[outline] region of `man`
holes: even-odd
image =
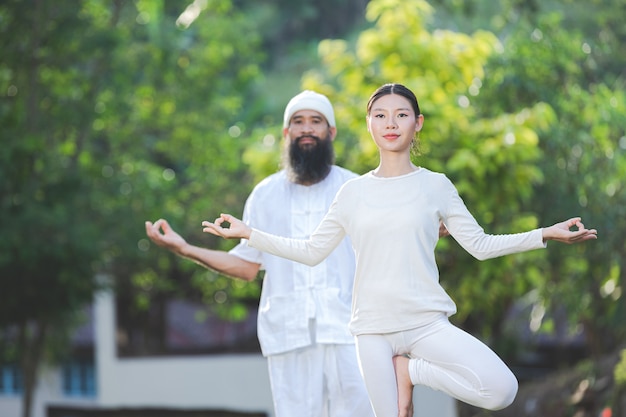
[[[358,367],[354,341],[348,330],[354,269],[354,256],[350,243],[346,240],[320,265],[310,267],[265,254],[247,246],[245,240],[229,252],[216,251],[190,245],[162,218],[154,223],[146,222],[146,231],[151,240],[179,255],[225,275],[252,281],[261,268],[265,270],[258,315],[258,336],[263,354],[267,359],[276,417],[371,417],[373,413]],[[307,237],[322,219],[339,188],[356,174],[335,165],[332,143],[337,133],[333,108],[327,97],[312,91],[304,91],[291,99],[285,108],[283,124],[283,169],[260,182],[247,199],[242,220],[253,227],[258,225],[268,232],[298,238]]]

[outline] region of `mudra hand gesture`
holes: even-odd
[[[597,239],[597,231],[594,229],[586,229],[579,216],[565,221],[557,223],[552,226],[544,228],[542,232],[544,241],[548,240],[552,240],[568,244],[571,244],[593,239]],[[570,230],[573,228],[578,230]]]
[[[249,239],[250,235],[252,229],[240,220],[231,215],[222,213],[214,222],[206,221],[202,221],[203,232],[213,234],[228,239],[242,238]],[[229,223],[228,227],[223,226],[225,222]]]

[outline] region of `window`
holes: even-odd
[[[261,352],[256,332],[256,319],[258,308],[258,300],[251,300],[244,308],[248,311],[244,320],[231,321],[218,317],[210,306],[188,300],[168,298],[153,301],[149,309],[141,312],[132,309],[132,302],[118,295],[117,302],[117,342],[118,354],[123,357],[162,355],[180,355]]]
[[[95,378],[95,368],[93,360],[85,359],[79,360],[72,360],[66,363],[63,367],[63,391],[66,396],[75,397],[93,397],[96,395]]]
[[[23,384],[21,372],[17,365],[11,364],[6,365],[0,365],[0,395],[14,395],[21,394],[23,390]]]

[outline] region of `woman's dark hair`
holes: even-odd
[[[416,97],[413,92],[402,84],[393,83],[389,83],[383,85],[376,90],[371,96],[368,102],[367,107],[367,114],[369,115],[371,111],[371,108],[374,102],[383,96],[392,94],[396,94],[404,97],[410,102],[413,109],[416,117],[421,114],[418,102]]]

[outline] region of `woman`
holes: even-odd
[[[514,400],[518,386],[515,376],[495,353],[479,340],[451,324],[447,318],[456,312],[456,306],[440,285],[434,253],[441,220],[450,234],[469,253],[481,260],[545,247],[548,240],[573,243],[597,238],[596,230],[587,230],[578,217],[545,228],[509,235],[487,235],[465,206],[456,189],[446,176],[414,165],[410,157],[412,145],[424,122],[415,94],[401,84],[385,84],[374,92],[367,105],[367,128],[379,150],[380,164],[375,170],[348,182],[341,188],[326,216],[308,240],[294,240],[267,234],[249,227],[230,215],[223,214],[213,222],[203,221],[204,231],[227,238],[246,238],[252,246],[269,253],[311,265],[318,263],[348,234],[351,238],[357,259],[350,328],[356,338],[360,367],[377,417],[412,416],[411,394],[413,385],[420,384],[442,391],[460,400],[479,407],[494,410],[506,407]],[[229,228],[222,227],[224,222],[231,223]]]

